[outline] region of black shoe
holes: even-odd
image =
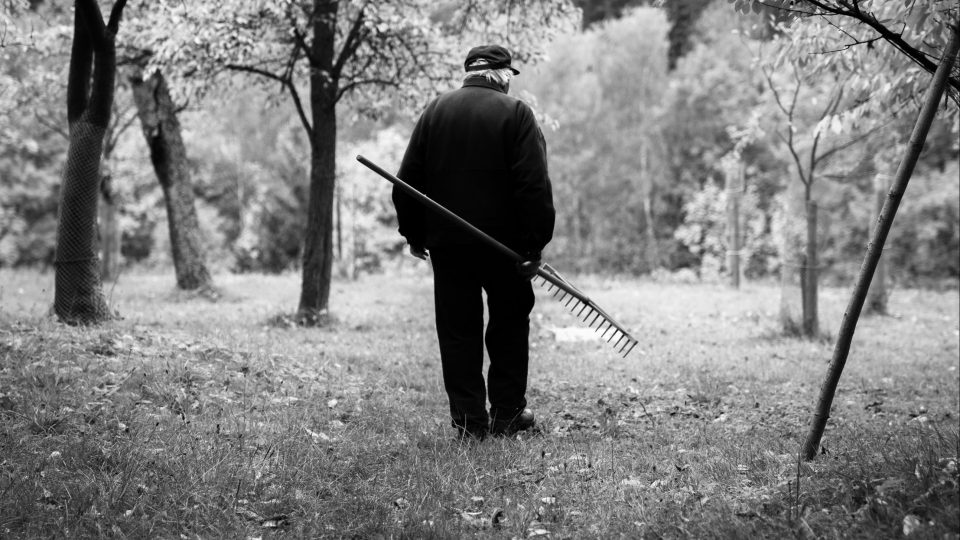
[[[535,426],[535,421],[534,413],[529,409],[524,409],[511,418],[494,418],[491,424],[490,433],[493,436],[502,436],[509,437],[519,432],[527,430]]]

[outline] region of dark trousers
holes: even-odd
[[[451,414],[454,425],[472,431],[486,431],[489,419],[486,408],[487,393],[491,404],[490,415],[494,418],[511,418],[526,406],[525,396],[528,368],[529,315],[534,305],[534,295],[531,283],[518,274],[515,263],[497,252],[483,246],[459,246],[430,249],[430,256],[434,272],[434,289],[437,331],[441,356],[444,385],[449,397]],[[490,364],[485,388],[482,370],[484,337],[483,320],[484,310],[481,291],[486,291],[489,317],[485,338]]]

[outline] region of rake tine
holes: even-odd
[[[593,311],[591,307],[590,309],[588,309],[586,313],[583,317],[583,322],[586,322],[590,317],[593,313]],[[579,319],[579,315],[578,313],[578,317]]]
[[[595,315],[594,317],[589,324],[590,327],[594,326],[593,325],[600,316],[600,313],[596,311],[594,311]]]
[[[560,287],[559,289],[558,287],[553,293],[553,297],[556,298],[557,296],[561,291]]]
[[[571,301],[575,299],[575,297],[571,295],[570,297],[565,304],[565,307],[568,307]],[[576,304],[574,304],[574,309],[576,308]]]
[[[565,291],[564,290],[559,300],[561,303],[568,295],[569,294]]]
[[[624,357],[626,357],[633,349],[638,343],[638,341],[634,340],[632,343],[632,344],[628,350],[624,353]]]
[[[583,312],[588,306],[585,302],[577,314],[577,318],[581,318],[580,317]]]
[[[626,334],[622,334],[621,336],[614,345],[615,349],[616,348],[620,345],[621,341],[625,338],[627,338],[627,336]],[[629,342],[629,338],[627,342],[628,344]]]
[[[607,340],[607,343],[610,343],[614,336],[615,338],[618,333],[618,332],[622,332],[618,329],[616,329],[610,336]]]
[[[609,323],[606,329],[601,335],[601,339],[603,339],[609,330],[614,327],[613,326],[612,323]]]
[[[606,321],[605,320],[601,320],[601,321],[598,326],[597,326],[594,328],[595,332],[599,332],[602,327],[603,329],[603,325]]]

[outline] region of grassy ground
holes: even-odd
[[[558,303],[540,295],[533,322],[529,402],[537,413],[542,433],[460,446],[448,426],[432,320],[431,285],[426,275],[378,276],[334,285],[335,325],[320,329],[281,328],[267,322],[297,305],[298,276],[217,276],[224,297],[216,303],[172,291],[172,276],[129,276],[105,289],[124,318],[97,328],[65,328],[48,317],[53,276],[0,271],[0,537],[265,538],[275,537],[440,538],[471,536],[486,538],[875,537],[958,538],[958,492],[958,293],[896,290],[890,303],[893,316],[862,319],[818,460],[799,464],[795,456],[806,430],[848,291],[823,290],[821,319],[827,338],[815,341],[778,337],[774,325],[779,289],[749,284],[737,293],[721,286],[582,279],[577,284],[641,337],[641,345],[625,360],[597,341],[566,341],[576,322]]]

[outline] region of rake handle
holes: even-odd
[[[515,262],[525,262],[524,258],[508,247],[433,200],[418,190],[361,155],[357,155],[356,159],[363,164],[406,193],[432,210],[444,216],[489,246],[497,250]]]

